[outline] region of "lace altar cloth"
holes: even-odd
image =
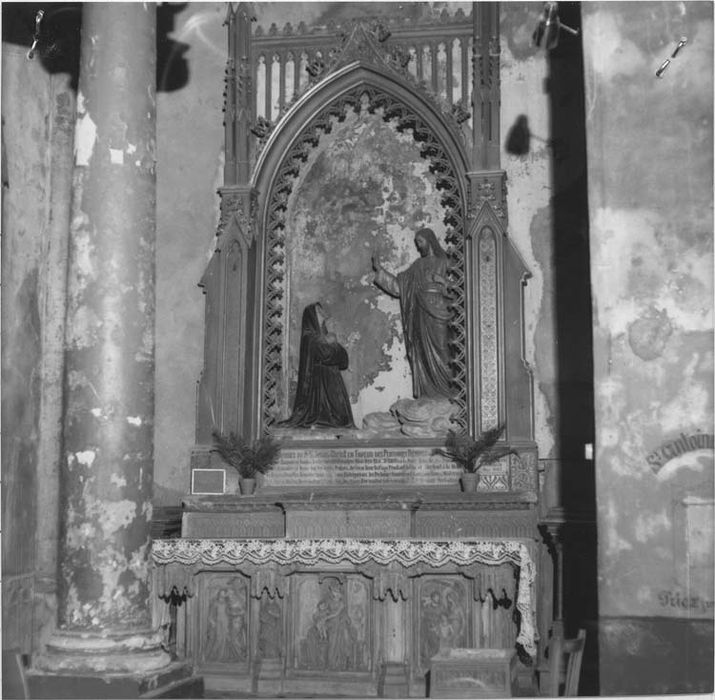
[[[446,568],[452,569],[479,564],[496,566],[509,562],[519,568],[516,607],[520,614],[520,629],[516,640],[531,657],[536,655],[535,606],[535,567],[525,543],[517,540],[480,541],[470,540],[451,540],[447,541],[412,539],[407,540],[367,539],[180,539],[157,539],[152,542],[152,557],[155,565],[211,566],[226,565],[239,567],[243,564],[288,566],[350,563],[357,566],[372,563],[385,566],[398,564],[408,569],[417,565],[434,569]]]

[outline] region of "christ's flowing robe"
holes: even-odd
[[[412,373],[413,392],[414,398],[450,398],[454,393],[448,339],[448,325],[452,314],[448,304],[449,300],[442,282],[435,278],[446,279],[448,259],[443,256],[430,255],[419,258],[406,270],[395,276],[380,268],[376,273],[375,284],[392,296],[399,298],[406,349]]]

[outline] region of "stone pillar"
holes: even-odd
[[[153,466],[154,359],[155,138],[156,7],[149,3],[88,3],[83,6],[81,58],[77,108],[65,342],[65,406],[63,424],[64,452],[61,466],[58,595],[58,628],[34,666],[42,671],[31,679],[32,697],[135,697],[177,679],[177,669],[161,646],[161,636],[152,628],[150,563]]]
[[[42,360],[41,429],[38,441],[38,458],[35,598],[33,617],[35,636],[32,649],[41,649],[54,629],[56,617],[57,571],[57,524],[59,516],[58,505],[62,443],[64,343],[68,257],[68,234],[71,218],[71,200],[73,171],[74,119],[76,111],[76,95],[66,74],[51,76],[51,95],[53,99],[53,108],[50,114],[50,215],[43,247],[44,268],[42,273],[43,289]]]

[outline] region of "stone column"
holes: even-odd
[[[43,305],[42,344],[41,430],[38,441],[38,457],[35,598],[33,614],[35,635],[32,648],[40,650],[54,630],[56,614],[57,576],[57,524],[59,516],[59,478],[62,445],[64,342],[68,256],[68,234],[71,218],[71,200],[73,173],[74,121],[76,110],[76,94],[66,73],[51,76],[51,94],[53,101],[53,108],[50,114],[50,188],[49,221],[43,242],[42,301]]]
[[[58,628],[35,667],[72,681],[61,683],[35,680],[34,698],[50,691],[53,697],[82,696],[110,692],[92,687],[91,678],[99,673],[114,674],[110,682],[125,684],[111,691],[113,697],[133,697],[167,681],[159,676],[172,666],[157,631],[152,630],[150,564],[153,469],[155,249],[155,83],[156,7],[147,3],[88,3],[83,6],[80,73],[77,106],[65,341],[65,407],[63,421],[64,452],[61,466],[58,595]],[[153,676],[142,684],[141,676]]]

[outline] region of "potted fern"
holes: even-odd
[[[264,435],[253,441],[249,441],[232,431],[227,436],[215,430],[213,434],[214,443],[211,451],[218,453],[222,460],[237,471],[239,478],[239,490],[242,495],[251,495],[255,489],[257,475],[266,473],[271,470],[277,461],[281,450],[281,445],[279,441],[270,435]]]
[[[461,434],[452,430],[448,431],[444,448],[436,448],[433,452],[448,458],[457,463],[464,472],[460,478],[463,492],[476,491],[479,478],[479,470],[486,464],[493,463],[502,457],[517,452],[507,444],[497,445],[505,429],[504,424],[497,427],[484,431],[476,438],[466,434]]]

